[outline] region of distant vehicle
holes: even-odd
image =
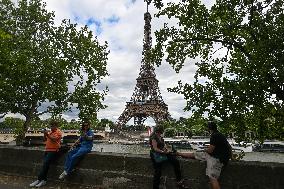
[[[190,144],[193,150],[200,151],[202,151],[207,148],[210,144],[210,138],[207,136],[192,136],[192,137],[188,139],[188,141]]]
[[[230,144],[232,148],[232,151],[235,152],[251,152],[253,151],[253,147],[255,145],[249,142],[245,142],[243,141],[239,142],[235,142],[235,140],[233,139],[227,141],[230,143]]]
[[[171,138],[164,138],[164,140],[166,144],[171,145],[171,147],[173,147],[177,149],[190,149],[190,150],[194,148],[192,146],[187,139],[183,139]]]
[[[257,144],[254,146],[253,151],[260,152],[279,152],[283,153],[284,151],[284,142],[282,141],[270,140],[266,140],[261,144]]]

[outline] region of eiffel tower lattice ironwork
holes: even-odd
[[[155,70],[154,65],[147,61],[145,55],[148,50],[150,50],[152,44],[151,31],[151,16],[148,10],[149,1],[147,1],[147,11],[144,15],[145,24],[144,29],[143,51],[142,54],[143,56],[139,75],[137,79],[137,83],[133,94],[129,102],[126,103],[126,106],[123,112],[118,119],[116,123],[117,126],[120,127],[124,125],[132,118],[134,118],[134,125],[143,125],[144,121],[149,117],[153,118],[156,124],[162,121],[170,120],[171,118],[169,113],[167,104],[163,101],[158,84],[158,80],[156,78]]]

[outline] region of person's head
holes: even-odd
[[[51,121],[50,122],[50,127],[51,131],[54,131],[58,128],[59,124],[57,121],[53,120]]]
[[[207,126],[210,131],[215,132],[217,131],[217,124],[213,121],[209,121]]]
[[[85,120],[82,122],[81,129],[83,131],[88,131],[90,128],[90,124],[91,126],[90,121]]]
[[[164,129],[163,126],[159,125],[157,125],[154,130],[155,133],[159,134],[163,134],[164,133]]]

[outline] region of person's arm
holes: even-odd
[[[76,146],[80,144],[80,141],[81,137],[79,137],[75,142],[73,145],[74,146]]]
[[[90,141],[93,140],[93,136],[91,136],[85,135],[85,139]]]
[[[80,138],[82,137],[80,137],[74,142],[75,143],[71,145],[69,150],[67,151],[69,152],[73,150],[75,148],[76,148],[77,145],[80,144]]]
[[[218,139],[217,134],[215,134],[213,133],[210,138],[210,144],[204,151],[209,154],[212,154],[215,149],[216,146],[218,142]]]
[[[228,141],[229,148],[230,154],[230,158],[231,160],[235,160],[235,158],[233,154],[233,150],[231,145],[230,145]]]
[[[162,153],[164,154],[168,153],[167,149],[165,148],[162,150],[157,147],[157,141],[154,139],[152,139],[152,146],[155,152]]]
[[[44,131],[44,141],[48,140],[47,139],[48,131]]]
[[[89,141],[93,140],[93,132],[86,132],[83,137],[84,137],[84,139]]]
[[[204,150],[206,151],[204,152],[208,152],[206,153],[210,154],[214,151],[215,147],[214,145],[210,144],[208,148]]]
[[[49,138],[51,141],[51,142],[56,143],[59,138],[61,138],[61,136],[56,134],[54,135],[50,135],[47,130],[46,132],[45,130],[44,135],[45,139]]]

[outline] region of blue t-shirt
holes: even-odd
[[[80,145],[83,149],[84,148],[92,149],[93,145],[93,140],[87,140],[83,137],[81,135],[80,140]],[[89,131],[88,130],[86,134],[88,137],[92,137],[93,139],[94,133],[92,130],[90,130]]]

